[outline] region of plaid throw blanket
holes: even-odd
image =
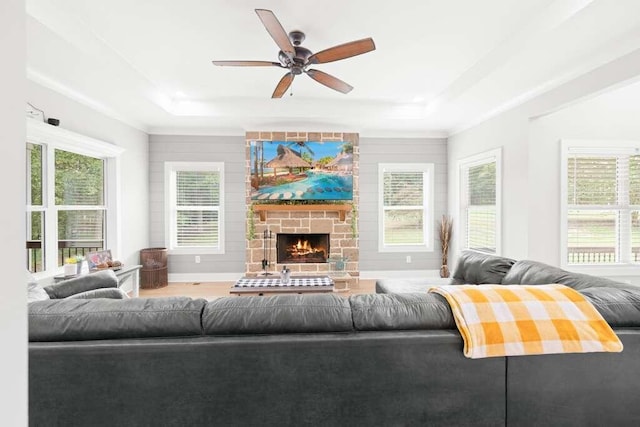
[[[434,292],[444,296],[450,305],[457,325],[464,342],[464,355],[469,358],[561,353],[606,352],[621,352],[623,347],[615,333],[593,306],[584,296],[571,288],[557,284],[531,286],[523,285],[465,285],[432,287],[428,292]]]

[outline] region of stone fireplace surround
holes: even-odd
[[[277,263],[276,238],[277,233],[303,233],[307,234],[328,233],[330,241],[330,257],[339,257],[348,258],[345,269],[354,277],[359,276],[359,244],[357,234],[357,209],[359,198],[359,138],[357,133],[313,132],[281,132],[259,131],[261,132],[246,132],[245,176],[246,182],[247,230],[251,230],[249,221],[253,221],[255,232],[252,239],[247,232],[246,247],[246,276],[258,276],[263,270],[262,263],[265,245],[263,234],[265,230],[271,231],[272,236],[269,255],[271,264],[268,269],[272,274],[281,270],[283,265]],[[285,204],[269,205],[268,210],[260,210],[261,203],[251,200],[250,148],[251,141],[345,141],[353,143],[353,200],[349,202],[329,202],[319,205],[289,205]],[[325,274],[329,271],[330,263],[301,263],[286,265],[295,274]]]

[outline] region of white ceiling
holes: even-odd
[[[449,135],[536,96],[640,47],[640,0],[405,0],[383,1],[361,0],[237,0],[107,0],[27,0],[28,78],[150,133],[203,132],[238,135],[248,130],[326,130],[355,131],[365,135]],[[331,90],[303,75],[298,77],[282,100],[269,98],[285,70],[274,67],[214,67],[210,60],[277,60],[278,49],[253,10],[257,8],[272,9],[287,32],[296,28],[307,33],[303,46],[315,52],[353,40],[372,36],[378,49],[367,54],[314,67],[350,83],[356,89],[345,95]]]

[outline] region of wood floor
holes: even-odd
[[[176,296],[186,296],[194,298],[199,298],[212,299],[224,296],[230,296],[230,289],[235,282],[229,281],[223,282],[200,282],[178,283],[171,283],[167,286],[157,289],[140,289],[139,296],[147,298]],[[336,292],[336,295],[347,296],[359,294],[375,293],[375,279],[362,279],[357,281],[353,280],[349,286],[349,290],[344,292]]]

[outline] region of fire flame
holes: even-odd
[[[292,256],[302,256],[316,253],[325,251],[321,248],[315,248],[310,244],[308,240],[304,240],[298,239],[297,243],[293,244],[288,251]]]

